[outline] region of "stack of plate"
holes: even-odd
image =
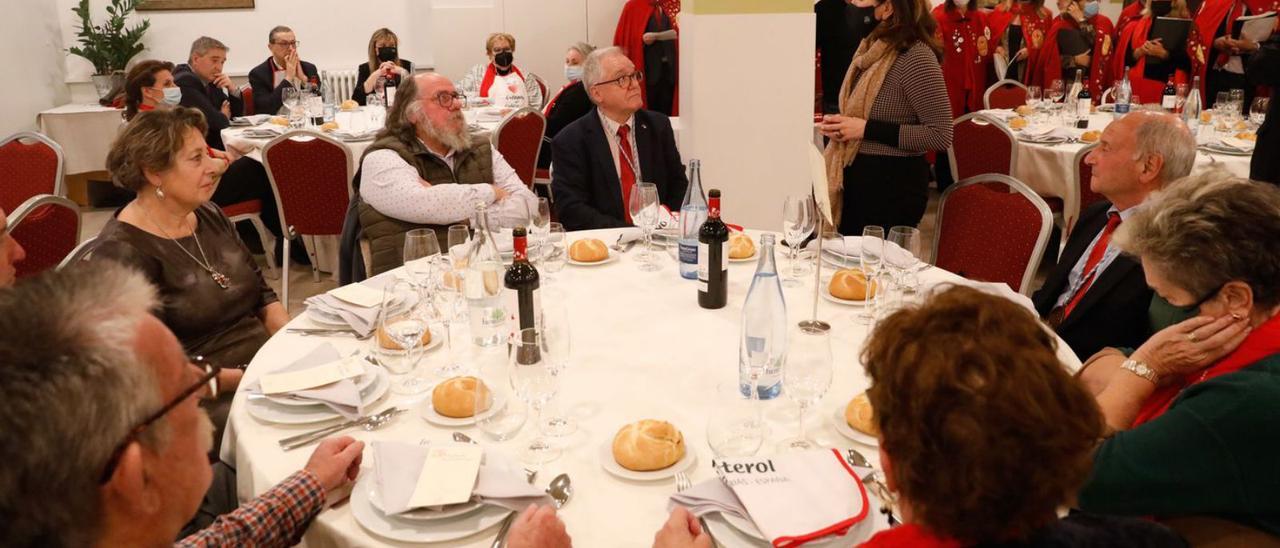
[[[406,542],[439,542],[460,539],[497,525],[511,512],[505,508],[472,501],[430,509],[417,509],[393,515],[385,513],[377,488],[376,469],[367,471],[354,488],[351,497],[351,508],[354,518],[364,529],[377,536],[392,540]]]
[[[341,418],[340,414],[320,401],[298,398],[287,394],[265,395],[249,395],[247,402],[247,409],[250,415],[264,422],[280,424],[307,424],[327,421]],[[365,409],[370,409],[389,392],[390,380],[385,368],[367,365],[363,374],[353,379],[360,391],[362,404]]]
[[[307,303],[306,313],[309,320],[321,326],[343,329],[348,329],[353,327],[337,312],[327,305],[312,301]],[[399,313],[409,310],[418,303],[418,296],[412,292],[406,295],[397,295],[397,300],[393,303],[395,307],[393,313]],[[343,305],[356,309],[366,309],[354,304],[344,302]]]

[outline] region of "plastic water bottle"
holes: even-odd
[[[1116,85],[1114,95],[1114,114],[1116,118],[1122,117],[1130,112],[1132,100],[1132,87],[1129,78],[1129,67],[1126,65],[1122,81]]]
[[[1199,131],[1200,118],[1203,108],[1203,104],[1199,92],[1200,80],[1199,76],[1196,76],[1186,98],[1183,110],[1181,115],[1184,122],[1194,137],[1198,137]]]
[[[476,206],[476,229],[467,258],[467,264],[464,276],[464,294],[468,307],[470,328],[473,343],[482,347],[495,346],[503,342],[503,338],[506,315],[501,299],[501,292],[504,267],[489,226],[486,206],[479,202]]]
[[[678,245],[679,253],[679,273],[683,278],[693,280],[697,279],[697,261],[699,229],[708,216],[707,202],[702,190],[700,179],[700,160],[691,159],[689,170],[689,183],[680,210],[680,236]]]
[[[775,234],[763,234],[761,238],[761,256],[744,304],[741,330],[739,367],[740,389],[744,395],[751,396],[753,385],[758,399],[765,400],[777,397],[781,391],[781,369],[786,357],[788,345],[788,322],[785,302],[774,258]]]

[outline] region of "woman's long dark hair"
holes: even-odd
[[[125,107],[124,120],[129,121],[135,117],[143,100],[142,93],[143,88],[153,87],[156,83],[156,74],[161,71],[168,71],[172,73],[174,69],[173,63],[156,60],[145,60],[136,64],[129,72],[126,77],[124,89],[125,101]]]
[[[894,12],[887,21],[879,24],[868,36],[867,40],[885,40],[891,46],[900,51],[905,51],[918,42],[922,42],[931,48],[940,60],[942,56],[942,47],[935,35],[938,25],[932,14],[929,3],[925,0],[881,0],[877,5],[891,1]]]

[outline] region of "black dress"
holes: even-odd
[[[367,94],[364,90],[364,83],[369,77],[371,73],[368,63],[361,63],[358,67],[358,72],[351,99],[361,105],[365,105],[367,100]],[[405,59],[399,59],[399,65],[407,71],[412,72],[412,62]],[[397,73],[388,81],[388,85],[398,87],[400,81],[400,77]]]
[[[547,169],[552,162],[551,141],[562,129],[591,111],[594,107],[587,94],[582,81],[575,81],[568,85],[554,98],[546,117],[547,121],[546,129],[538,159],[538,169]]]

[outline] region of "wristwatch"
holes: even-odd
[[[1127,359],[1121,364],[1121,368],[1147,380],[1154,384],[1159,384],[1157,373],[1144,363],[1131,359]]]

